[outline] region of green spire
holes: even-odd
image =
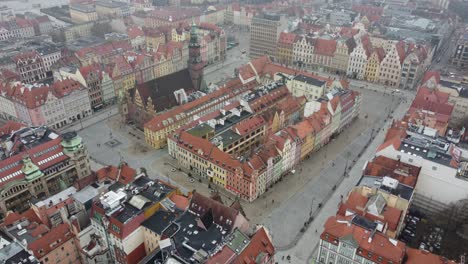
[[[194,20],[192,20],[192,22],[190,34],[190,46],[197,46],[199,45],[198,38],[198,28]]]
[[[23,166],[21,170],[22,170],[25,175],[25,177],[27,181],[31,181],[44,175],[40,170],[39,167],[34,164],[31,160],[29,156],[25,156],[24,158],[23,156]]]

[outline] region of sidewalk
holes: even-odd
[[[316,256],[314,255],[320,238],[319,237],[323,229],[323,225],[329,217],[336,214],[337,206],[341,200],[341,195],[345,196],[355,185],[359,180],[362,174],[362,171],[367,161],[373,158],[375,154],[375,150],[382,142],[386,132],[386,128],[390,125],[392,120],[388,120],[376,136],[374,140],[369,144],[366,150],[358,160],[350,171],[349,176],[345,178],[333,194],[328,201],[324,203],[319,213],[315,216],[313,221],[309,225],[308,229],[301,236],[297,241],[292,241],[293,243],[292,248],[283,250],[279,250],[277,259],[280,259],[280,257],[290,255],[291,257],[291,263],[312,263]],[[395,116],[400,117],[405,113],[410,103],[401,103],[395,111]],[[322,172],[329,177],[332,177],[333,172],[328,169],[326,169]],[[273,229],[273,236],[274,240],[278,241],[278,237],[275,236],[275,229]],[[308,202],[306,199],[301,202]],[[284,237],[280,239],[284,242]],[[287,225],[293,224],[288,222]],[[285,224],[284,219],[283,220],[283,224]]]

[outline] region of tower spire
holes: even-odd
[[[190,75],[192,80],[193,86],[195,90],[200,90],[203,78],[203,73],[204,63],[201,56],[200,45],[198,37],[198,27],[193,19],[190,32],[189,51],[189,56],[188,67]]]

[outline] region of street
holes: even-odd
[[[223,62],[212,65],[205,68],[204,75],[205,80],[207,84],[213,83],[214,84],[222,83],[227,80],[233,78],[234,76],[235,69],[242,65],[247,64],[250,60],[247,53],[243,53],[242,51],[246,51],[249,49],[250,41],[250,36],[248,32],[234,31],[227,29],[226,34],[230,33],[239,41],[239,45],[236,46],[230,50],[227,51],[226,60]]]
[[[291,263],[309,263],[314,256],[312,252],[319,241],[319,235],[327,218],[336,213],[338,203],[359,179],[365,162],[372,158],[378,145],[382,142],[385,132],[384,128],[390,124],[392,117],[401,117],[407,109],[415,91],[392,92],[385,87],[351,79],[351,88],[362,93],[361,113],[359,118],[327,145],[296,166],[295,173],[287,176],[252,203],[240,201],[253,228],[257,224],[268,226],[278,251],[276,261],[281,262],[281,257],[291,255]],[[145,168],[150,177],[165,180],[181,188],[183,192],[194,189],[205,195],[210,195],[213,190],[208,188],[208,184],[189,177],[184,172],[177,170],[177,162],[168,155],[166,149],[154,150],[145,143],[143,132],[133,127],[122,124],[115,108],[110,108],[67,129],[75,129],[83,138],[92,159],[93,168],[109,165],[116,165],[125,160],[133,169]],[[241,39],[241,44],[229,51],[225,63],[206,67],[206,82],[217,83],[232,77],[235,68],[248,62],[249,58],[241,52],[249,42]],[[224,202],[229,205],[235,197],[223,190],[219,190]]]
[[[277,260],[281,259],[281,256],[291,256],[291,263],[312,263],[315,257],[320,235],[323,230],[323,225],[329,217],[335,215],[342,196],[345,197],[350,190],[358,181],[361,176],[366,162],[374,156],[376,148],[382,143],[386,132],[386,128],[391,124],[391,118],[385,122],[381,121],[372,126],[364,133],[356,138],[352,145],[348,145],[334,161],[335,167],[329,167],[323,170],[318,179],[307,184],[301,191],[296,193],[293,197],[284,203],[269,216],[267,225],[272,231],[275,244],[278,248]],[[359,152],[355,150],[361,149],[367,145],[367,147],[360,158],[357,158],[356,162],[349,173],[349,177],[343,177],[344,165],[346,154],[350,150],[354,160]],[[412,97],[408,97],[404,96],[405,100],[395,109],[394,118],[401,118],[409,107]],[[304,226],[304,222],[309,216],[312,207],[312,213],[314,218],[303,234],[300,229]],[[375,139],[367,144],[372,132],[372,128],[383,128],[375,134]],[[341,184],[337,184],[336,191],[329,192],[334,184],[340,181],[340,177],[342,180]],[[325,198],[329,198],[321,203],[321,208],[319,209],[317,204]],[[365,103],[362,106],[367,107]]]

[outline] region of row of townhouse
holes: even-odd
[[[258,111],[253,102],[246,104],[241,99],[239,104],[242,108],[224,109],[219,115],[224,117],[212,122],[202,123],[194,128],[185,128],[180,130],[174,135],[168,137],[168,146],[169,154],[177,160],[180,167],[189,172],[204,178],[243,199],[251,202],[256,199],[281,178],[292,170],[302,160],[306,158],[329,142],[330,138],[344,129],[359,115],[360,103],[360,94],[350,90],[335,90],[331,93],[315,102],[308,102],[305,107],[309,114],[300,122],[292,117],[292,113],[282,115],[287,119],[292,120],[278,127],[274,122],[268,120],[266,114],[268,110]],[[228,113],[236,113],[238,123],[233,125]],[[288,97],[286,92],[286,98],[272,104],[282,105]],[[291,105],[294,101],[288,101],[284,105]],[[262,100],[262,104],[269,105],[267,101]],[[298,106],[297,111],[302,108]]]
[[[365,34],[356,32],[354,36],[347,38],[343,37],[336,39],[325,39],[282,32],[279,37],[276,59],[279,63],[296,66],[304,69],[326,71],[345,75],[349,77],[399,88],[410,89],[415,89],[429,65],[432,58],[432,52],[428,46],[410,43],[372,38]]]
[[[29,18],[15,17],[10,20],[0,22],[0,40],[4,41],[11,39],[29,38],[38,35],[46,35],[52,31],[52,24],[48,17],[49,16],[39,16],[36,18]]]
[[[409,218],[410,209],[417,209],[424,213],[425,217],[444,210],[452,212],[450,216],[457,222],[467,218],[460,201],[465,201],[466,177],[466,164],[464,151],[448,142],[446,138],[432,135],[429,126],[427,131],[413,129],[419,122],[404,120],[393,122],[387,132],[384,143],[377,148],[375,156],[370,161],[366,162],[360,179],[347,195],[341,198],[336,215],[328,218],[324,224],[324,229],[320,236],[317,259],[321,263],[399,263],[403,264],[428,262],[437,263],[456,263],[433,253],[431,248],[413,249],[407,246]],[[441,110],[451,109],[446,103],[448,95],[436,90],[430,91],[425,87],[421,87],[408,113],[414,112],[415,108],[442,115]],[[449,203],[452,207],[447,210]]]
[[[40,48],[36,50],[26,51],[18,54],[12,57],[12,60],[15,65],[15,71],[19,76],[21,81],[25,83],[31,83],[42,82],[52,78],[52,68],[53,64],[60,60],[62,54],[60,48],[53,46],[46,46]]]
[[[1,86],[0,102],[2,111],[1,115],[6,119],[20,121],[31,126],[40,126],[45,125],[57,129],[92,114],[90,98],[87,89],[77,81],[70,79],[65,79],[54,82],[50,85],[14,83]]]
[[[169,26],[162,26],[155,28],[142,28],[135,26],[129,27],[127,31],[131,44],[134,49],[143,50],[145,49],[149,52],[153,52],[158,51],[159,46],[175,42],[179,43],[184,46],[190,40],[191,30],[190,24],[186,23],[172,28]],[[226,42],[226,36],[224,30],[213,24],[202,22],[197,25],[196,33],[199,36],[201,49],[200,50],[202,60],[208,64],[210,64],[224,60],[226,56],[226,51],[227,47]]]
[[[149,51],[134,51],[132,46],[127,42],[118,41],[109,43],[94,47],[84,48],[76,52],[76,56],[84,67],[93,67],[98,69],[94,70],[95,74],[99,74],[99,68],[102,68],[101,72],[106,72],[109,76],[113,83],[114,95],[113,97],[118,96],[123,97],[128,90],[134,88],[136,84],[144,83],[182,70],[187,68],[188,56],[188,47],[187,43],[181,43],[172,41],[165,43],[158,44],[155,50]],[[102,103],[107,103],[108,98],[102,98]],[[77,77],[79,80],[83,77]]]

